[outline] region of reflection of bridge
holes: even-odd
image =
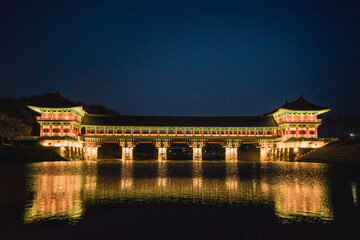
[[[145,167],[130,161],[117,165],[120,175],[116,176],[109,174],[99,173],[100,164],[93,162],[80,163],[68,162],[38,163],[34,169],[36,173],[31,184],[34,197],[25,214],[25,223],[53,217],[68,219],[75,221],[83,215],[87,206],[97,202],[142,201],[164,201],[168,202],[182,200],[208,205],[231,204],[243,205],[249,203],[264,204],[274,206],[275,213],[280,217],[286,219],[296,216],[308,216],[332,221],[333,216],[329,194],[329,187],[325,177],[323,165],[317,164],[298,163],[287,166],[291,173],[291,177],[285,174],[279,175],[261,173],[262,178],[252,177],[253,178],[240,177],[239,170],[241,166],[234,162],[225,162],[224,177],[206,177],[204,170],[204,162],[182,163],[190,165],[188,177],[180,176],[173,176],[171,169],[171,162],[157,162],[147,163],[147,168],[154,169],[154,175],[138,177],[139,167]],[[263,169],[269,168],[265,164]]]
[[[72,157],[88,159],[97,159],[97,150],[103,143],[118,143],[122,149],[122,160],[133,160],[133,149],[139,143],[153,143],[158,150],[158,160],[165,160],[167,156],[167,149],[173,143],[187,143],[193,150],[193,160],[202,160],[202,148],[208,143],[217,143],[225,147],[225,160],[238,160],[238,148],[241,144],[248,143],[254,144],[261,148],[260,159],[279,158],[289,160],[302,148],[312,148],[324,146],[324,142],[318,139],[317,128],[321,123],[321,119],[317,119],[317,115],[329,111],[329,108],[317,106],[300,97],[296,101],[285,104],[272,112],[262,116],[244,117],[192,117],[116,116],[89,114],[83,110],[81,106],[61,108],[28,106],[42,115],[36,118],[41,126],[40,134],[42,144],[46,146],[55,146],[61,149],[62,154]]]

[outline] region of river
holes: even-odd
[[[352,164],[336,164],[284,162],[165,161],[142,161],[124,162],[113,160],[110,161],[72,162],[47,162],[27,164],[0,165],[0,239],[100,239],[285,239],[359,239],[360,213],[359,207],[360,195],[360,165]]]

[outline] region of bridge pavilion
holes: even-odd
[[[301,97],[296,100],[285,104],[271,112],[260,116],[203,117],[146,116],[112,115],[88,114],[82,106],[64,107],[51,107],[27,106],[38,113],[37,121],[40,125],[40,141],[44,146],[55,147],[59,148],[61,153],[70,157],[92,160],[97,158],[97,150],[103,143],[118,143],[122,149],[122,160],[133,160],[133,149],[139,143],[153,143],[158,150],[158,160],[167,160],[167,149],[174,143],[187,143],[193,150],[193,160],[202,160],[202,148],[209,143],[219,143],[225,148],[225,160],[238,160],[238,149],[241,144],[253,144],[260,149],[260,160],[275,159],[289,160],[302,148],[310,149],[320,147],[326,144],[324,139],[319,139],[317,129],[321,122],[316,116],[331,110],[330,108],[315,105]]]

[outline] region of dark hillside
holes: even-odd
[[[81,105],[87,113],[100,114],[121,115],[116,111],[101,105],[95,105],[93,104],[89,105],[79,101],[75,101],[64,97],[59,93],[56,93],[46,93],[42,95],[34,95],[30,97],[23,97],[18,99],[8,98],[0,98],[0,142],[10,142],[14,137],[21,136],[27,136],[31,135],[35,136],[39,134],[39,124],[36,123],[36,117],[37,113],[28,108],[27,105],[47,107],[69,107]]]

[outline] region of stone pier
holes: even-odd
[[[84,159],[87,160],[97,160],[98,158],[98,146],[94,145],[89,145],[84,147]]]
[[[125,161],[132,161],[133,159],[133,150],[136,145],[137,144],[133,141],[129,140],[123,140],[118,144],[121,146],[122,150],[122,160]]]
[[[225,146],[225,161],[237,161],[238,159],[238,152],[239,142],[227,142]]]
[[[161,161],[167,160],[167,148],[170,147],[170,141],[168,140],[158,140],[155,142],[155,146],[158,150],[158,160]]]
[[[265,147],[261,147],[260,150],[260,161],[262,161],[271,160],[273,152],[273,149]]]
[[[190,143],[190,147],[193,148],[193,161],[201,161],[202,159],[202,149],[205,145],[205,142],[203,141],[194,141]]]

